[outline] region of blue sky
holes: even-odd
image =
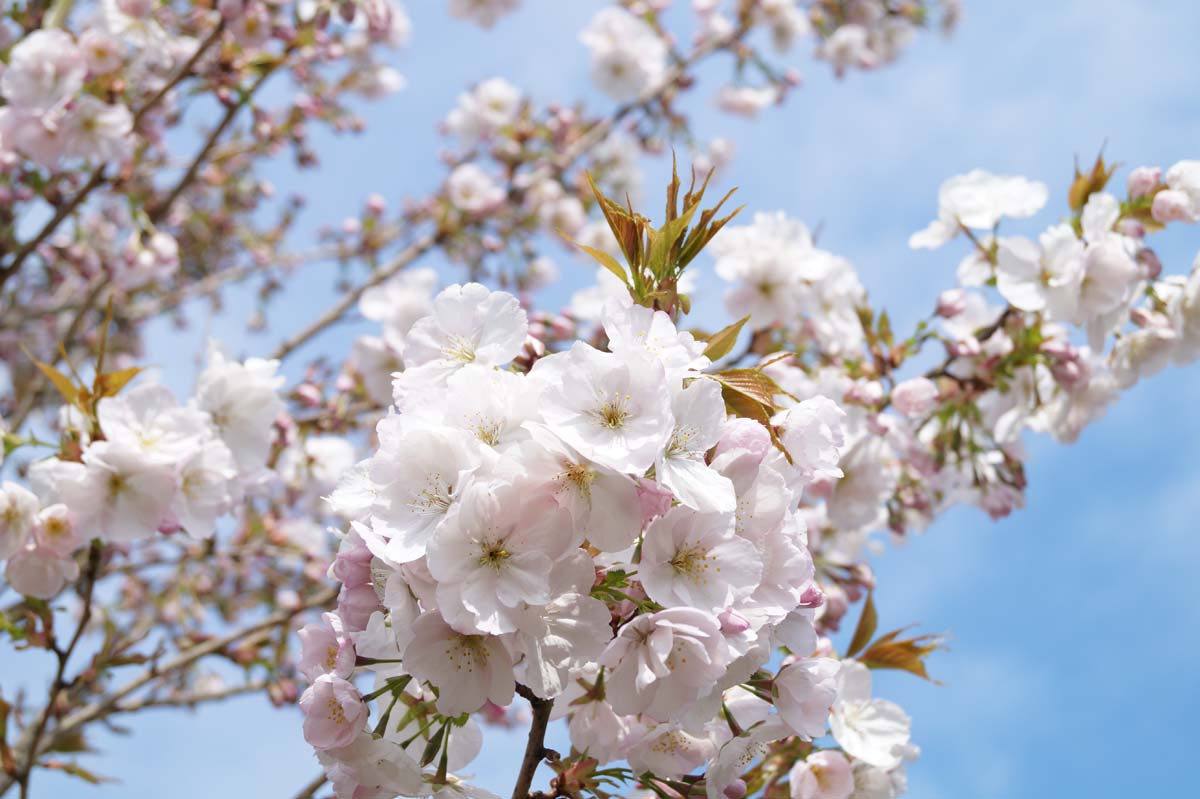
[[[926,532],[876,559],[883,626],[913,623],[950,634],[951,651],[935,657],[930,667],[941,687],[893,673],[877,676],[877,690],[908,708],[924,755],[910,770],[910,795],[922,799],[1183,795],[1191,783],[1192,719],[1200,710],[1200,687],[1191,664],[1199,653],[1200,463],[1193,454],[1200,439],[1200,369],[1172,371],[1137,386],[1072,448],[1030,438],[1027,508],[998,524],[969,508],[950,513]],[[710,91],[690,99],[702,139],[724,134],[738,141],[738,154],[727,174],[749,211],[782,209],[823,228],[821,244],[853,260],[876,304],[886,304],[900,329],[926,313],[937,291],[952,284],[960,249],[932,253],[907,250],[906,237],[934,216],[938,183],[975,166],[1038,177],[1052,186],[1051,206],[1029,229],[1041,228],[1063,209],[1073,156],[1089,162],[1102,144],[1108,157],[1131,166],[1200,157],[1200,92],[1194,36],[1200,28],[1200,5],[1188,0],[967,0],[965,23],[951,39],[925,35],[895,66],[836,82],[823,65],[798,58],[807,83],[786,105],[749,124],[712,111]],[[365,137],[329,141],[320,173],[304,177],[311,225],[353,214],[374,190],[393,202],[425,191],[439,179],[435,125],[462,89],[479,78],[501,73],[541,101],[587,96],[586,57],[575,37],[599,3],[525,0],[523,9],[488,34],[446,17],[441,3],[410,2],[416,28],[411,48],[398,59],[411,84],[406,92],[365,110],[371,128]],[[49,774],[34,783],[42,796],[195,797],[234,795],[287,798],[317,771],[294,712],[273,710],[257,697],[190,714],[163,712],[131,720],[132,737],[105,737],[96,770],[120,777],[122,784],[94,789]],[[188,389],[191,360],[211,333],[245,354],[266,354],[275,340],[326,306],[332,268],[302,271],[273,311],[275,334],[245,335],[237,319],[248,306],[234,298],[226,316],[212,321],[196,310],[192,332],[155,335],[149,357],[181,393]],[[501,734],[474,765],[480,783],[507,796],[522,740]],[[1168,272],[1186,271],[1200,245],[1200,231],[1186,229],[1163,236],[1159,248]],[[363,325],[337,327],[305,352],[342,353]],[[570,285],[587,280],[589,270],[563,256],[559,261]],[[282,192],[302,186],[288,168],[272,174]],[[702,308],[718,308],[719,287],[705,281]],[[719,77],[730,65],[720,61],[705,74]]]

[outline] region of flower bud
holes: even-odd
[[[721,632],[727,635],[734,635],[747,631],[751,626],[749,620],[732,608],[727,608],[719,614],[718,618],[721,624]]]
[[[825,594],[815,583],[810,585],[805,589],[800,598],[799,606],[806,608],[816,608],[822,606],[825,602]]]
[[[747,793],[747,786],[744,780],[739,778],[734,780],[725,787],[723,794],[726,799],[743,799]]]
[[[1132,199],[1137,199],[1148,194],[1159,184],[1161,177],[1161,169],[1157,167],[1143,167],[1136,168],[1130,172],[1127,181],[1127,188],[1129,195]]]
[[[1170,189],[1158,192],[1154,197],[1151,210],[1153,218],[1160,223],[1164,224],[1174,221],[1182,221],[1189,222],[1193,220],[1190,208],[1190,201],[1188,195],[1182,191]]]
[[[960,288],[956,288],[943,291],[938,295],[936,310],[937,315],[946,318],[952,318],[964,312],[966,307],[967,292]]]
[[[1137,253],[1136,259],[1141,277],[1147,280],[1156,280],[1161,274],[1163,269],[1162,264],[1156,253],[1151,248],[1144,248]]]

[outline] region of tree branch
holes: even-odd
[[[256,93],[275,70],[279,62],[266,67],[241,95],[237,102],[228,105],[219,123],[210,132],[202,146],[190,163],[184,174],[164,199],[156,203],[147,210],[148,217],[152,223],[157,223],[170,209],[184,191],[194,180],[200,168],[206,160],[224,133],[232,123],[241,109],[245,107]]]
[[[680,83],[690,68],[711,54],[726,48],[744,34],[745,29],[740,27],[728,35],[714,39],[700,46],[671,70],[662,81],[644,92],[637,98],[616,108],[612,113],[589,128],[576,141],[557,157],[541,165],[534,172],[529,182],[532,186],[540,180],[562,173],[577,160],[602,142],[621,120],[638,108],[644,107],[663,96],[666,92]],[[281,360],[340,319],[351,309],[366,290],[382,283],[443,242],[446,234],[440,231],[423,237],[408,247],[387,265],[347,294],[318,319],[299,333],[280,344],[270,357]]]
[[[443,241],[445,234],[438,232],[423,237],[405,249],[388,264],[374,273],[370,278],[347,293],[334,305],[307,327],[280,344],[272,354],[271,358],[281,360],[324,330],[339,321],[358,301],[367,290],[386,281]]]
[[[518,692],[529,701],[532,709],[532,719],[523,760],[513,790],[512,799],[528,799],[534,774],[546,755],[544,741],[554,700],[537,697],[526,686],[518,686]]]
[[[88,561],[84,578],[83,605],[79,622],[73,635],[65,649],[60,649],[52,638],[50,646],[58,660],[56,672],[48,696],[46,704],[30,734],[29,747],[22,766],[15,775],[22,799],[27,799],[32,774],[46,727],[57,703],[58,694],[69,685],[65,679],[66,666],[91,618],[93,594],[101,556],[102,546],[98,540],[93,540],[89,550]]]
[[[39,734],[36,741],[32,733],[23,735],[15,748],[25,753],[26,762],[32,762],[49,748],[56,738],[72,732],[86,724],[120,711],[120,701],[157,680],[173,673],[208,655],[216,653],[232,644],[254,635],[290,622],[294,617],[305,611],[326,605],[336,597],[338,591],[331,587],[323,590],[297,608],[278,611],[250,625],[185,649],[163,663],[152,664],[147,670],[118,689],[66,716],[55,728],[52,735],[47,738]],[[12,776],[0,774],[0,797],[17,781]]]
[[[326,774],[322,773],[312,779],[293,796],[293,799],[311,799],[322,786],[327,782]]]

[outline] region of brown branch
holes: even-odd
[[[574,143],[558,156],[536,169],[529,181],[530,186],[552,175],[560,174],[589,151],[600,144],[621,120],[637,109],[645,107],[657,100],[685,78],[689,69],[712,53],[725,49],[745,33],[745,28],[739,28],[726,36],[712,40],[700,46],[670,71],[664,79],[635,99],[616,108],[610,115],[591,126]],[[424,237],[408,247],[385,267],[373,273],[369,279],[345,295],[319,318],[299,333],[281,343],[271,355],[272,359],[282,359],[338,321],[351,309],[366,290],[385,281],[442,243],[447,235],[442,230]]]
[[[294,795],[292,799],[312,799],[316,793],[329,779],[322,773],[313,778]]]
[[[162,663],[154,663],[143,673],[109,694],[96,700],[63,718],[48,738],[41,736],[40,742],[35,742],[32,735],[23,735],[15,748],[26,753],[27,762],[32,762],[49,748],[57,738],[66,735],[91,722],[118,712],[122,700],[150,684],[184,668],[204,657],[218,652],[233,644],[260,633],[290,623],[294,617],[305,611],[325,606],[337,596],[335,588],[326,588],[295,609],[280,610],[248,626],[188,648]],[[0,796],[4,795],[16,780],[10,775],[0,774]]]
[[[89,550],[88,561],[84,577],[83,605],[79,622],[73,635],[65,649],[60,649],[52,638],[50,646],[58,661],[56,671],[45,706],[32,730],[23,766],[17,771],[15,778],[20,787],[21,799],[27,799],[32,774],[47,725],[55,709],[59,695],[68,685],[65,676],[68,661],[75,650],[91,618],[94,589],[100,562],[102,546],[98,540],[93,540]]]
[[[326,328],[338,322],[358,301],[367,290],[386,281],[443,241],[446,234],[440,232],[423,237],[408,247],[388,264],[374,273],[370,278],[347,293],[334,305],[307,327],[281,343],[271,355],[272,359],[282,359],[316,336]]]
[[[91,311],[108,281],[103,274],[93,277],[88,286],[85,297],[60,341],[64,350],[68,349],[72,341],[78,333],[87,314]],[[9,424],[12,432],[19,432],[29,415],[33,410],[38,396],[45,385],[45,377],[39,370],[31,379],[26,393],[14,412]],[[52,358],[51,365],[57,365],[59,358],[57,354]]]
[[[197,705],[226,699],[260,691],[270,685],[269,681],[260,679],[215,690],[158,697],[152,696],[119,703],[112,707],[112,712],[126,714],[154,708],[193,708]]]
[[[227,106],[222,118],[209,134],[201,148],[194,157],[183,175],[166,197],[149,208],[146,213],[152,223],[157,223],[170,209],[179,197],[194,180],[200,169],[222,136],[232,123],[241,109],[249,103],[253,96],[271,75],[280,62],[276,62],[264,69],[247,89],[243,91],[238,101]]]
[[[518,692],[529,701],[532,709],[532,718],[524,755],[512,794],[512,799],[528,799],[534,774],[547,753],[544,743],[549,720],[553,705],[554,699],[541,699],[524,686],[518,686]]]

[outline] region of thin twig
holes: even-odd
[[[270,685],[268,680],[256,680],[216,690],[159,697],[146,697],[116,704],[111,710],[115,713],[131,713],[153,708],[193,708],[197,705],[226,699],[250,693],[257,693]]]
[[[726,36],[717,38],[702,45],[670,71],[664,79],[634,100],[618,107],[613,113],[591,126],[565,151],[534,171],[529,184],[534,185],[552,175],[561,174],[577,160],[602,142],[621,120],[637,109],[645,106],[660,98],[683,79],[690,68],[709,55],[725,48],[738,39],[745,30],[740,28]],[[402,252],[385,267],[373,273],[369,279],[345,295],[340,300],[306,328],[280,344],[270,357],[281,360],[339,320],[351,309],[366,290],[382,283],[442,243],[446,234],[441,230],[420,239]]]
[[[293,799],[311,799],[316,793],[328,780],[325,774],[321,773],[312,779],[293,796]]]
[[[443,241],[444,235],[441,231],[423,237],[408,247],[393,259],[389,264],[373,273],[371,277],[344,295],[341,299],[307,327],[281,343],[271,355],[272,359],[282,359],[316,336],[326,328],[338,322],[358,301],[367,290],[384,282]]]
[[[63,718],[50,735],[35,745],[32,736],[24,735],[13,749],[26,752],[26,759],[36,759],[59,737],[69,734],[84,725],[117,712],[122,700],[155,681],[171,674],[206,656],[216,653],[235,643],[264,631],[287,624],[297,615],[311,609],[328,605],[337,595],[336,589],[326,588],[296,608],[278,611],[250,625],[217,638],[211,639],[184,650],[164,662],[151,665],[146,671],[111,693],[96,700]],[[0,797],[17,781],[12,776],[0,773]]]
[[[60,649],[52,640],[50,645],[58,661],[56,671],[45,706],[33,728],[23,765],[15,776],[20,786],[21,799],[27,799],[32,774],[47,725],[57,703],[59,693],[68,686],[65,675],[69,659],[75,650],[91,618],[94,589],[100,562],[102,546],[98,540],[94,540],[90,547],[84,580],[82,613],[74,633],[65,649]]]
[[[94,276],[89,284],[84,299],[60,341],[64,350],[68,349],[81,327],[85,317],[91,311],[108,281],[104,274]],[[10,422],[10,429],[15,432],[19,431],[34,408],[38,396],[46,382],[40,370],[31,377],[27,392],[14,412]],[[56,365],[59,359],[57,355],[52,359],[51,365]]]
[[[240,110],[246,106],[258,90],[273,73],[279,61],[265,68],[235,103],[228,105],[222,119],[210,132],[202,146],[190,163],[184,174],[167,196],[147,210],[147,215],[152,223],[157,223],[170,209],[184,191],[194,180],[200,168],[207,159],[223,134],[233,122]]]

